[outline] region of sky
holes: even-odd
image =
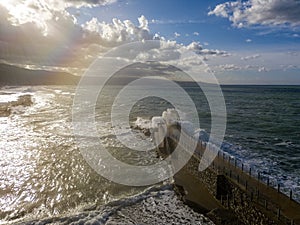
[[[76,75],[82,75],[87,67],[100,55],[104,54],[113,48],[131,42],[147,40],[159,40],[164,43],[157,53],[160,57],[166,49],[176,48],[180,51],[192,51],[203,59],[221,84],[300,84],[300,0],[245,0],[241,1],[211,0],[162,0],[14,0],[1,0],[0,5],[0,62],[32,69],[41,69],[67,71]],[[189,59],[187,63],[196,64]]]

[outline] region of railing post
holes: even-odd
[[[280,184],[278,182],[277,187],[277,192],[280,193]]]
[[[249,169],[249,174],[251,177],[251,166]]]
[[[245,185],[246,191],[248,188],[248,183],[246,179]]]
[[[268,176],[267,181],[267,185],[268,187],[270,183],[269,178]]]
[[[228,209],[230,204],[229,203],[229,195],[227,193],[227,205]]]
[[[242,172],[244,169],[244,164],[242,162]]]
[[[269,208],[268,207],[268,203],[266,199],[264,202],[265,209]]]
[[[280,214],[281,212],[279,207],[277,210],[277,215],[278,221],[280,218]]]
[[[234,163],[235,169],[237,166],[237,161],[235,157]]]
[[[260,180],[260,172],[258,172],[258,180]]]
[[[292,197],[292,190],[290,190],[290,198],[289,196],[290,200],[294,199]]]

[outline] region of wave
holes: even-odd
[[[173,185],[169,184],[165,184],[161,186],[154,186],[137,195],[126,198],[116,200],[108,203],[102,206],[91,206],[80,212],[74,212],[64,216],[39,220],[25,222],[19,223],[24,225],[47,224],[93,224],[97,225],[112,224],[195,224],[212,225],[213,223],[208,219],[202,215],[195,212],[181,201],[173,190]]]

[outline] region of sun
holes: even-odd
[[[52,19],[52,14],[48,6],[47,8],[47,3],[43,0],[9,0],[5,1],[1,1],[0,4],[6,8],[10,17],[8,19],[11,23],[12,25],[17,26],[27,23],[31,23],[35,24],[38,28],[42,30],[42,32],[46,37],[48,30],[47,21]]]

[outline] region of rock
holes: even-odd
[[[150,129],[144,129],[141,131],[145,134],[144,135],[149,137],[151,134]]]
[[[31,106],[33,103],[31,96],[32,95],[22,95],[21,97],[20,95],[17,101],[14,101],[10,103],[12,107],[13,106],[21,106],[19,105],[26,106]]]
[[[22,106],[27,107],[32,105],[33,103],[31,96],[32,95],[21,95],[23,96],[19,96],[19,98],[15,101],[5,103],[1,103],[0,106],[0,117],[6,117],[10,116],[12,111],[11,108],[13,107]]]
[[[145,128],[141,128],[141,127],[137,125],[134,125],[130,126],[131,129],[140,130],[144,135],[149,137],[151,134],[150,129]]]
[[[11,113],[11,108],[7,105],[0,105],[0,117],[8,117]]]

